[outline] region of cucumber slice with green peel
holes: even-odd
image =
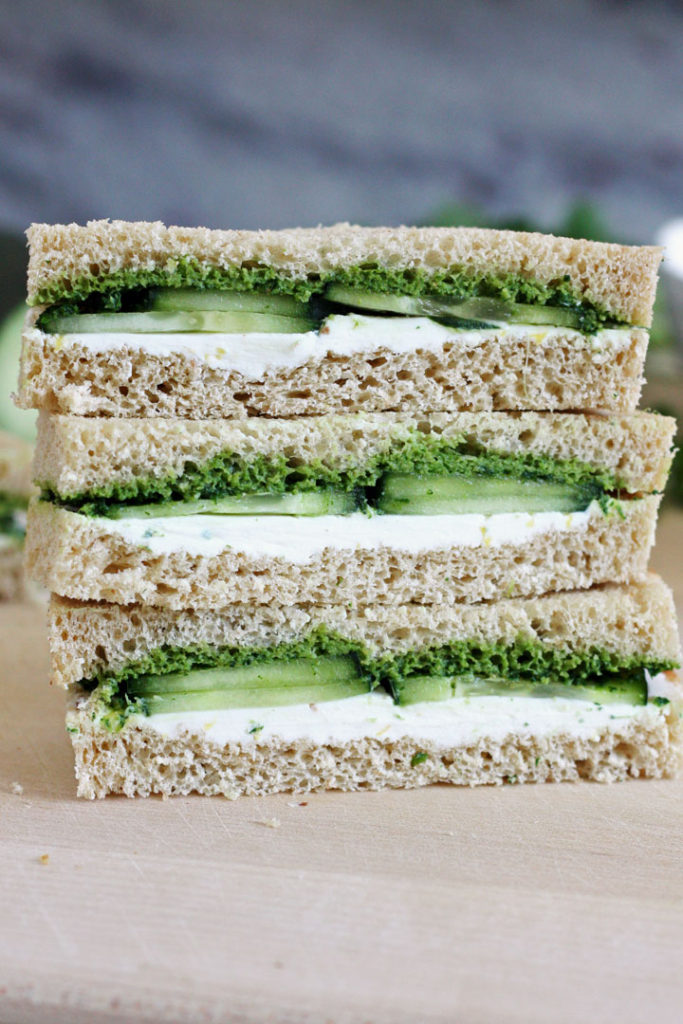
[[[479,513],[485,515],[520,512],[529,514],[548,511],[569,513],[585,509],[595,495],[593,489],[549,481],[524,480],[510,477],[466,476],[419,476],[388,473],[381,480],[377,509],[388,514],[423,515]]]
[[[392,683],[395,702],[401,705],[428,702],[438,702],[450,699],[453,695],[452,679],[448,677],[434,676],[411,676]]]
[[[611,680],[603,683],[597,682],[593,685],[576,685],[557,682],[532,682],[521,680],[508,680],[501,678],[483,679],[475,677],[453,677],[453,696],[497,695],[504,696],[524,696],[536,698],[560,698],[585,701],[603,705],[622,704],[645,705],[647,701],[647,683],[643,672],[643,679]]]
[[[478,322],[479,327],[493,327],[500,323],[522,323],[579,328],[581,324],[581,312],[568,308],[514,303],[484,296],[465,299],[426,295],[422,296],[406,296],[365,292],[338,285],[330,285],[325,292],[325,298],[339,304],[365,310],[411,316],[426,316],[431,318]]]
[[[180,501],[141,505],[122,505],[109,512],[109,518],[122,519],[150,518],[198,515],[267,515],[298,516],[349,515],[357,507],[352,493],[330,490],[277,494],[250,494],[212,499],[200,499],[193,501]]]
[[[256,663],[228,668],[223,667],[191,670],[186,672],[139,676],[127,684],[129,694],[135,697],[156,694],[227,690],[250,690],[264,687],[272,690],[312,688],[320,690],[333,685],[352,683],[360,680],[360,674],[355,659],[349,655],[333,655]],[[364,688],[368,689],[367,683],[363,682]]]
[[[48,322],[47,329],[49,333],[62,334],[101,333],[254,333],[304,333],[316,329],[317,325],[312,319],[256,312],[197,310],[193,311],[159,311],[120,313],[77,314],[54,318]]]
[[[280,316],[298,317],[304,319],[308,318],[308,307],[306,303],[296,300],[292,296],[253,292],[229,292],[214,290],[159,288],[150,293],[149,310],[154,311],[222,311],[273,314]]]
[[[643,679],[612,680],[590,686],[505,679],[500,677],[483,678],[471,676],[438,677],[424,676],[413,676],[394,684],[395,701],[402,705],[448,699],[452,697],[499,696],[544,698],[548,699],[556,697],[573,700],[580,700],[602,705],[620,704],[643,705],[647,703],[647,683],[643,674]]]
[[[323,687],[314,686],[281,688],[264,686],[260,687],[193,691],[152,695],[144,698],[147,714],[196,711],[213,711],[246,708],[260,708],[315,704],[345,699],[369,692],[367,683],[357,680],[350,682],[332,683]]]
[[[407,316],[424,316],[437,319],[445,325],[458,329],[491,329],[498,325],[486,321],[477,316],[461,315],[457,306],[437,299],[432,301],[424,297],[403,296],[399,295],[360,292],[343,286],[330,285],[325,293],[325,298],[336,303],[350,307],[378,313],[383,312]]]
[[[332,284],[327,287],[324,296],[327,300],[342,305],[378,312],[387,312],[411,316],[417,316],[424,315],[424,300],[418,297],[365,292],[339,285]]]
[[[342,655],[255,664],[230,668],[201,669],[158,676],[141,676],[127,684],[129,697],[144,699],[149,713],[277,706],[315,703],[342,699],[370,692],[368,684],[361,676],[354,657]]]

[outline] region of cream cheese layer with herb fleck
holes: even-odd
[[[632,332],[631,328],[607,328],[586,336],[576,329],[519,324],[501,324],[491,330],[453,328],[426,317],[387,317],[358,314],[333,314],[324,320],[319,330],[297,333],[163,333],[155,334],[107,333],[81,333],[53,335],[53,344],[59,348],[76,347],[98,353],[120,349],[139,350],[154,356],[167,356],[178,354],[206,362],[208,366],[238,373],[249,379],[259,379],[270,371],[297,367],[330,355],[340,357],[368,354],[381,350],[402,354],[418,351],[440,352],[446,344],[463,351],[477,347],[495,335],[507,340],[517,337],[539,343],[552,343],[555,338],[591,351],[594,363],[601,365],[629,346]]]
[[[420,516],[417,529],[413,516],[357,513],[347,515],[324,515],[312,517],[280,516],[234,516],[200,515],[115,520],[100,518],[95,520],[103,532],[120,537],[131,545],[148,549],[155,555],[178,552],[211,557],[230,549],[250,557],[281,558],[293,563],[307,563],[327,549],[350,550],[388,548],[412,553],[449,548],[453,546],[486,547],[523,542],[554,532],[574,533],[586,530],[591,521],[605,517],[599,503],[594,500],[586,510],[566,514],[558,512],[522,513],[439,515]]]

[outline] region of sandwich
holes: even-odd
[[[637,406],[661,251],[654,247],[632,247],[524,233],[464,228],[363,228],[342,224],[329,228],[250,232],[165,227],[161,224],[95,221],[85,225],[34,225],[29,231],[29,312],[25,326],[19,405],[69,414],[128,417],[239,418],[260,415],[279,417],[399,410],[404,413],[505,410],[576,410],[631,411]]]
[[[680,654],[671,593],[647,568],[660,498],[670,466],[674,421],[637,409],[660,250],[488,230],[336,227],[263,232],[217,231],[100,221],[85,225],[32,226],[18,402],[41,411],[34,470],[38,493],[28,513],[27,565],[52,594],[49,616],[52,682],[67,689],[67,727],[74,749],[79,795],[257,794],[403,786],[668,776],[678,767],[681,732]]]
[[[31,477],[31,444],[0,430],[0,600],[7,600],[19,597],[24,593],[23,550],[26,527],[26,515],[29,499],[32,492]]]
[[[527,596],[637,579],[646,571],[660,497],[670,464],[674,420],[646,412],[611,418],[587,414],[496,412],[412,415],[388,413],[286,419],[208,420],[90,418],[61,415],[41,416],[34,471],[42,495],[31,507],[27,562],[34,577],[54,593],[78,599],[150,604],[174,608],[256,603],[296,604],[303,599],[318,603],[454,603]]]
[[[74,747],[79,796],[217,794],[229,796],[336,789],[349,790],[420,786],[436,782],[467,784],[588,779],[605,782],[634,777],[666,777],[677,771],[682,730],[681,690],[674,673],[681,660],[671,593],[653,575],[636,584],[476,605],[441,606],[323,605],[257,606],[196,610],[77,602],[53,596],[49,615],[53,682],[68,689],[67,729]]]

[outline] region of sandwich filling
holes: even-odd
[[[622,513],[620,482],[613,473],[574,459],[558,459],[530,452],[512,453],[475,449],[460,439],[412,430],[363,462],[343,465],[333,460],[308,462],[280,453],[247,457],[231,452],[220,453],[203,464],[187,463],[181,473],[105,483],[84,493],[59,494],[44,486],[42,498],[88,517],[99,517],[103,531],[158,554],[180,551],[212,557],[228,549],[252,557],[278,557],[294,563],[306,563],[328,548],[340,550],[377,549],[384,546],[411,552],[461,546],[471,547],[518,543],[555,531],[570,532],[586,529],[597,516]],[[411,525],[411,517],[420,516],[420,530]]]
[[[134,712],[128,719],[128,727],[139,727],[173,739],[192,733],[216,745],[235,744],[244,746],[273,742],[337,745],[370,739],[383,743],[411,740],[418,748],[411,757],[411,768],[417,768],[429,760],[431,748],[453,748],[483,741],[503,742],[510,735],[537,739],[559,734],[589,740],[597,734],[619,732],[631,722],[652,725],[670,713],[670,699],[655,695],[661,687],[670,692],[663,675],[653,679],[653,695],[646,704],[623,701],[604,703],[576,695],[547,697],[497,695],[454,697],[436,704],[427,702],[399,707],[385,691],[375,691],[339,700],[287,706],[156,713],[149,716]],[[72,733],[80,731],[77,722],[67,718],[67,730]]]
[[[255,297],[258,310],[265,300],[275,300],[270,309],[288,309],[320,323],[329,308],[369,309],[399,313],[424,314],[456,321],[460,327],[495,321],[556,324],[575,328],[586,334],[620,322],[610,312],[575,292],[568,277],[545,283],[523,276],[475,273],[454,268],[426,271],[417,269],[364,265],[296,278],[269,266],[251,264],[227,267],[209,266],[192,257],[169,258],[164,266],[151,269],[128,268],[112,273],[101,273],[98,268],[75,281],[49,283],[37,292],[35,302],[50,307],[41,318],[40,328],[52,332],[51,320],[74,315],[147,311],[187,306],[188,296],[199,295],[204,309],[215,294]]]
[[[266,647],[220,647],[202,644],[182,648],[160,647],[112,672],[104,668],[90,678],[82,680],[79,686],[90,693],[94,717],[106,728],[115,731],[123,728],[131,717],[227,711],[254,712],[261,709],[291,708],[290,720],[299,708],[307,719],[311,708],[333,702],[366,716],[377,706],[378,713],[402,716],[407,708],[418,707],[422,716],[448,715],[486,697],[537,703],[576,701],[608,707],[615,704],[643,707],[650,697],[659,705],[666,699],[648,692],[648,679],[678,667],[676,662],[638,654],[624,655],[595,647],[585,650],[570,650],[520,637],[512,642],[483,643],[468,638],[400,651],[377,651],[358,641],[319,627],[299,640]]]

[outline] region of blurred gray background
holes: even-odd
[[[683,214],[683,7],[680,3],[573,0],[566,2],[420,2],[276,0],[169,2],[150,0],[2,1],[0,93],[0,227],[20,232],[32,221],[79,221],[106,216],[225,227],[278,227],[348,219],[369,224],[425,221],[442,218],[444,203],[474,204],[489,219],[529,218],[543,227],[555,228],[575,200],[590,199],[597,207],[609,234],[647,241],[665,218]]]

